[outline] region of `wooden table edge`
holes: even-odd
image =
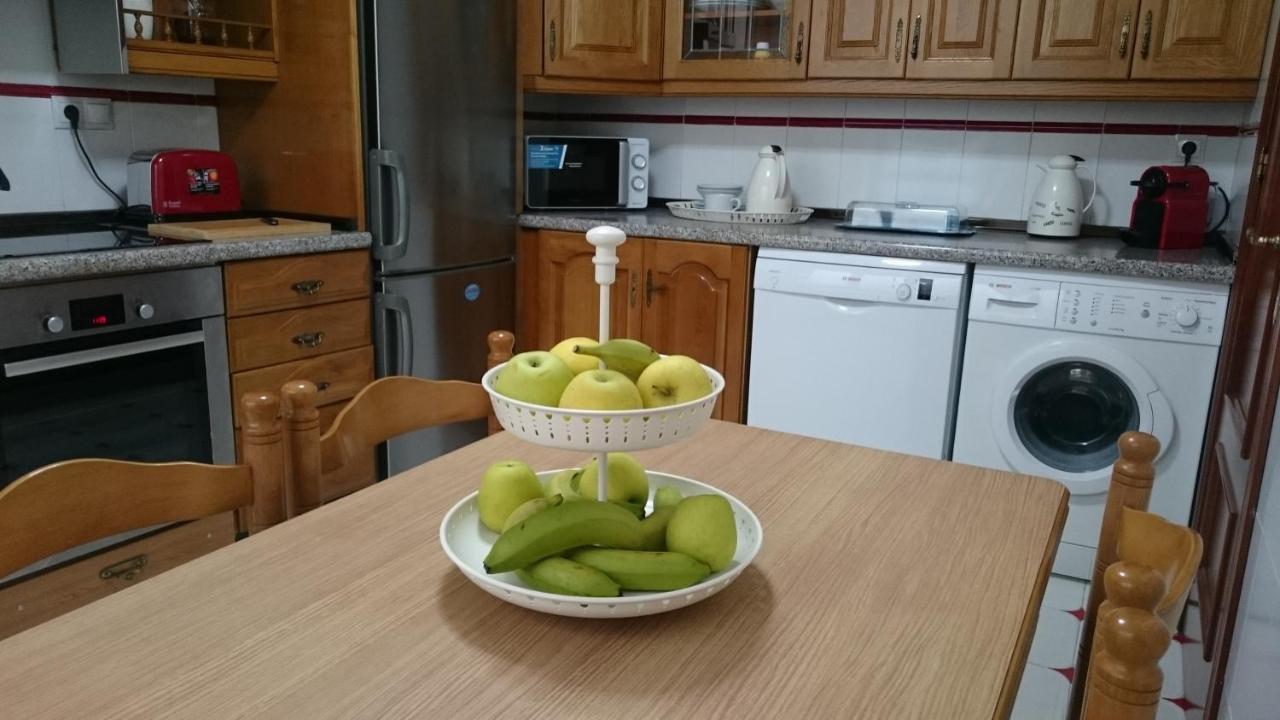
[[[1020,629],[1013,657],[999,696],[995,718],[1009,718],[1016,701],[1034,637],[1047,584],[1062,536],[1069,507],[1069,492],[1066,487],[1055,481],[1040,478],[1059,487],[1059,504],[1052,535],[1054,540],[1047,546],[1041,561],[1036,584],[1039,590],[1029,598]]]

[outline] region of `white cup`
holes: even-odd
[[[741,186],[706,186],[700,185],[697,189],[703,200],[702,205],[705,210],[725,212],[736,211],[741,208],[742,202],[738,196],[743,192]]]
[[[789,196],[781,198],[759,198],[753,199],[746,211],[754,213],[764,213],[783,214],[791,212],[792,208],[791,198]]]

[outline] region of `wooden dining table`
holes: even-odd
[[[532,446],[502,432],[0,642],[0,716],[15,718],[698,718],[1005,718],[1013,706],[1067,508],[1067,491],[1056,482],[712,421],[685,442],[636,454],[648,468],[698,479],[735,495],[757,514],[764,529],[763,549],[732,585],[704,602],[660,615],[626,619],[577,619],[543,614],[508,604],[475,587],[447,558],[438,541],[441,518],[454,503],[475,489],[490,462],[516,457],[543,471],[583,463],[585,456]]]

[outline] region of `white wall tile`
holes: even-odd
[[[132,114],[129,103],[115,102],[113,106],[114,116],[114,128],[110,130],[81,130],[80,135],[87,151],[104,182],[124,199],[126,192],[126,163],[133,149]],[[87,164],[80,154],[70,130],[54,130],[54,146],[61,177],[65,211],[76,211],[112,209],[117,208],[117,201],[96,183]]]
[[[722,126],[686,125],[684,131],[683,161],[681,167],[681,197],[690,199],[698,197],[696,190],[698,184],[712,183],[745,185],[746,179],[739,170],[740,165],[734,161],[739,153],[734,141],[732,129]]]
[[[789,110],[789,100],[785,98],[775,98],[769,97],[759,98],[754,97],[750,98],[739,98],[735,111],[736,116],[755,117],[787,117]]]
[[[899,119],[905,117],[905,99],[890,99],[868,98],[866,99],[851,99],[846,102],[845,117],[854,118]]]
[[[730,161],[731,176],[738,178],[730,182],[746,186],[759,156],[760,149],[764,146],[778,145],[784,148],[784,152],[788,151],[786,146],[788,128],[784,126],[751,126],[737,125],[733,129],[735,151]]]
[[[1235,192],[1234,186],[1236,179],[1235,165],[1240,151],[1241,139],[1237,137],[1214,137],[1210,136],[1202,150],[1202,158],[1200,162],[1213,182],[1217,182],[1229,199]],[[1223,216],[1225,209],[1221,196],[1217,191],[1211,191],[1210,224],[1216,224]]]
[[[1075,155],[1085,158],[1086,162],[1077,172],[1082,179],[1082,187],[1087,197],[1092,191],[1092,186],[1099,168],[1098,159],[1103,136],[1099,134],[1044,133],[1037,132],[1032,134],[1026,177],[1024,199],[1028,200],[1038,187],[1044,175],[1039,166],[1046,165],[1050,158],[1057,155]],[[1084,216],[1085,224],[1100,224],[1105,222],[1106,215],[1099,212],[1096,202]],[[1025,220],[1027,213],[1027,202],[1024,202],[1020,219]],[[1129,224],[1127,216],[1122,224]]]
[[[838,197],[840,203],[846,205],[853,200],[892,202],[897,199],[898,174],[903,131],[899,129],[846,128],[843,133],[839,190]]]
[[[730,97],[688,97],[686,101],[686,114],[695,115],[709,115],[734,116],[737,108],[737,99]]]
[[[1231,219],[1228,224],[1229,231],[1228,238],[1235,243],[1243,229],[1244,213],[1253,176],[1252,169],[1257,147],[1257,135],[1249,135],[1241,138],[1237,157],[1233,169],[1233,177],[1231,196]]]
[[[133,144],[135,150],[188,147],[196,140],[194,128],[196,107],[150,103],[129,103],[133,117]]]
[[[64,210],[61,188],[61,182],[51,123],[51,107],[49,99],[0,97],[0,154],[0,164],[11,183],[10,192],[0,192],[0,213],[39,212],[51,212]]]
[[[1015,220],[1021,219],[1025,212],[1025,179],[1032,133],[987,132],[969,131],[965,133],[964,153],[959,190],[959,202],[971,216]]]
[[[913,130],[903,131],[903,142],[899,165],[897,200],[932,204],[953,205],[958,203],[960,178],[963,158],[963,134],[951,131]]]
[[[684,136],[684,126],[677,124],[646,124],[640,126],[639,135],[650,140],[650,195],[654,197],[679,199],[685,197],[682,186],[683,169],[681,148]]]
[[[968,114],[969,101],[963,100],[911,99],[905,101],[904,118],[909,119],[962,120],[966,118]]]
[[[1103,122],[1106,114],[1106,102],[1086,102],[1040,101],[1036,103],[1034,119],[1037,122],[1066,122],[1099,123]]]
[[[786,149],[788,173],[795,204],[817,208],[838,208],[846,206],[848,200],[842,200],[840,193],[841,157],[843,130],[839,128],[822,128],[788,127]]]
[[[811,117],[834,118],[844,118],[847,102],[840,98],[796,98],[789,101],[789,117]]]
[[[193,130],[191,147],[201,149],[216,150],[220,148],[220,140],[216,108],[211,106],[197,106],[193,109]]]
[[[968,120],[1013,122],[1018,121],[1032,121],[1035,115],[1036,103],[1032,101],[998,101],[976,100],[969,103]]]

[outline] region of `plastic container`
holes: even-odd
[[[854,201],[849,204],[844,222],[838,226],[851,229],[940,234],[945,235],[969,235],[973,233],[961,208],[954,206],[930,205],[907,202],[894,203],[863,201]]]

